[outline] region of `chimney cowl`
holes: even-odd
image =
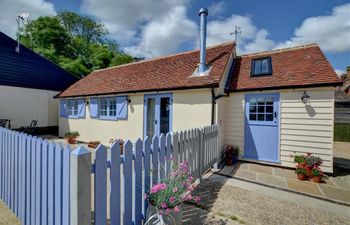
[[[206,13],[204,14],[208,15],[208,9],[204,8],[201,8],[199,11],[199,17],[202,13]]]

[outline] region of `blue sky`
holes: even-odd
[[[221,0],[216,1],[202,0],[161,0],[69,0],[32,0],[30,5],[23,0],[0,0],[0,26],[0,30],[4,30],[12,35],[13,30],[8,28],[11,23],[16,21],[3,22],[5,18],[1,18],[1,14],[7,14],[6,19],[11,11],[14,15],[24,10],[30,12],[32,19],[41,15],[50,15],[60,10],[69,10],[92,17],[105,24],[110,31],[110,37],[116,39],[127,53],[138,56],[154,57],[179,52],[196,48],[198,44],[198,25],[199,20],[198,13],[199,8],[204,7],[209,8],[208,25],[208,45],[211,45],[235,39],[229,33],[233,31],[235,25],[241,26],[242,33],[238,40],[238,50],[241,54],[286,47],[315,42],[319,44],[335,69],[339,71],[344,71],[346,66],[350,66],[350,5],[349,1],[335,0],[331,1],[325,0],[295,0],[291,1],[269,0],[262,1],[256,0]],[[1,6],[6,3],[6,7]]]

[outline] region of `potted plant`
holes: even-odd
[[[321,183],[323,174],[322,170],[317,166],[313,167],[315,168],[312,168],[311,172],[313,177],[312,176],[313,182],[317,183]]]
[[[145,199],[147,199],[149,204],[147,210],[146,214],[147,220],[146,224],[153,224],[156,220],[156,218],[162,217],[166,225],[167,224],[181,224],[183,213],[181,204],[185,201],[195,201],[197,204],[200,200],[199,196],[192,196],[191,193],[194,188],[194,179],[189,173],[188,162],[186,161],[179,164],[179,166],[173,164],[172,171],[169,178],[163,180],[159,183],[153,185],[149,193],[145,194]]]
[[[225,151],[226,159],[225,157],[226,161],[226,165],[230,166],[233,165],[233,159],[234,151],[234,147],[231,145],[227,145],[226,148],[226,153]]]
[[[233,158],[232,156],[233,162],[234,164],[238,162],[239,150],[238,146],[237,148],[236,146],[233,150]]]
[[[120,154],[123,154],[123,150],[124,142],[122,138],[112,138],[112,140],[111,138],[109,142],[112,146],[113,143],[118,142],[119,144],[120,150]]]
[[[291,155],[293,159],[294,163],[297,163],[296,167],[298,168],[302,167],[306,170],[308,178],[309,177],[313,177],[312,169],[315,167],[319,167],[322,163],[322,159],[319,157],[312,155],[312,153],[306,153],[306,155]]]
[[[77,131],[68,131],[70,132],[66,132],[64,136],[68,143],[71,144],[75,144],[76,139],[80,136],[79,132]]]
[[[297,178],[300,180],[305,180],[307,176],[308,171],[307,170],[305,166],[301,165],[297,165],[295,172],[297,174]]]

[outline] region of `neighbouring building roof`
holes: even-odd
[[[0,85],[21,87],[28,88],[60,91],[64,90],[77,81],[79,79],[45,58],[27,48],[20,44],[20,50],[18,54],[15,50],[17,45],[17,42],[0,31]]]
[[[350,104],[350,95],[349,95],[339,88],[338,87],[336,91],[335,89],[335,102],[349,102]]]
[[[204,76],[196,77],[191,76],[198,66],[199,60],[199,50],[191,51],[173,55],[127,64],[95,71],[79,81],[58,95],[57,97],[70,97],[98,95],[152,91],[183,89],[209,87],[214,86],[218,86],[233,48],[234,44],[231,42],[207,48],[206,61],[211,67],[208,75]]]
[[[342,83],[317,44],[313,44],[301,46],[252,54],[243,55],[236,58],[234,70],[229,92],[268,89],[293,88],[311,86],[335,86]],[[272,71],[272,75],[255,76],[251,76],[252,59],[264,58],[265,57],[271,57]]]

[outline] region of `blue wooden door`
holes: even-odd
[[[172,130],[172,94],[157,94],[153,95],[145,95],[144,104],[144,137],[148,136],[152,138],[155,135],[166,134]]]
[[[245,122],[244,145],[244,158],[272,162],[279,162],[279,94],[248,94],[245,99]]]

